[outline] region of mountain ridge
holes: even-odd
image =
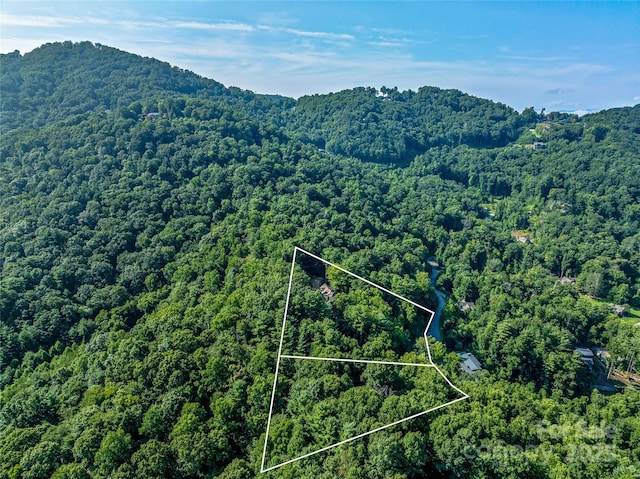
[[[44,45],[22,56],[15,52],[2,56],[2,72],[3,97],[0,101],[2,120],[1,132],[24,125],[37,126],[97,109],[116,110],[125,115],[131,110],[137,115],[153,112],[170,115],[180,113],[174,102],[196,97],[222,104],[243,113],[253,120],[267,122],[281,128],[289,135],[336,153],[374,162],[404,164],[433,147],[467,145],[473,147],[500,147],[517,141],[527,128],[532,128],[545,117],[529,108],[520,113],[504,104],[471,96],[460,91],[426,86],[416,90],[399,91],[395,88],[359,87],[334,93],[303,96],[297,100],[277,95],[263,95],[233,87],[226,87],[218,82],[154,59],[140,56],[98,44],[65,42]],[[578,123],[578,115],[553,112],[547,115],[565,122]],[[46,64],[52,64],[55,68],[42,68]]]

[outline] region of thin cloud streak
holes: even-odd
[[[252,32],[256,30],[253,26],[247,24],[241,23],[226,22],[218,23],[185,22],[171,22],[167,25],[159,25],[163,28],[172,27],[186,29],[217,31],[229,31]]]
[[[369,44],[369,45],[386,48],[397,48],[405,46],[406,44],[400,42],[388,41],[372,41],[367,43]]]
[[[52,28],[74,25],[101,24],[115,26],[122,26],[128,29],[144,28],[167,29],[180,29],[218,32],[254,32],[261,31],[265,32],[282,33],[302,37],[315,38],[332,41],[353,41],[357,38],[352,34],[318,31],[311,31],[263,24],[253,25],[237,22],[213,22],[215,23],[192,21],[153,21],[134,19],[117,19],[107,20],[92,16],[80,17],[58,16],[54,15],[44,16],[16,15],[0,13],[0,23],[6,26]]]
[[[53,16],[27,15],[14,15],[0,12],[0,24],[6,27],[12,26],[17,27],[30,27],[47,28],[66,27],[72,25],[82,24],[83,20],[79,18]]]
[[[502,58],[510,60],[519,60],[537,62],[549,62],[566,61],[574,59],[570,57],[552,56],[528,56],[506,55],[502,55],[498,58]]]
[[[347,34],[340,34],[328,32],[299,30],[290,28],[276,27],[265,25],[259,25],[257,28],[263,31],[282,33],[286,33],[297,36],[306,37],[319,38],[329,40],[344,40],[351,41],[356,39],[353,35]]]

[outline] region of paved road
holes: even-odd
[[[440,320],[441,313],[446,301],[446,296],[441,291],[437,290],[435,285],[437,277],[441,271],[433,267],[431,275],[431,284],[437,297],[438,302],[434,318],[427,333],[430,337],[431,336],[438,341],[441,341]]]

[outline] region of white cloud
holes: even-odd
[[[369,44],[369,45],[388,48],[387,47],[393,48],[406,46],[405,45],[405,44],[401,42],[395,41],[372,41],[367,43]]]
[[[355,36],[348,34],[339,34],[327,32],[309,31],[298,30],[292,29],[283,29],[284,32],[300,36],[319,38],[331,40],[355,40]]]
[[[213,23],[189,22],[171,22],[170,25],[177,28],[216,31],[234,31],[251,32],[256,29],[252,26],[247,24],[231,22]]]
[[[346,40],[350,41],[355,40],[354,35],[319,31],[308,31],[289,28],[277,27],[266,25],[259,25],[258,29],[269,32],[286,33],[297,36],[317,38],[336,41],[339,40]]]
[[[1,12],[0,13],[0,24],[6,27],[37,27],[41,28],[66,27],[70,25],[83,23],[81,19],[69,17],[30,15],[17,15]]]
[[[530,56],[508,55],[504,55],[499,58],[502,58],[512,60],[520,60],[536,62],[553,62],[567,60],[572,59],[568,57],[552,56]]]
[[[404,37],[382,37],[382,36],[366,42],[370,45],[388,48],[387,47],[399,48],[408,47],[421,43],[417,41],[410,38]]]
[[[579,109],[575,110],[569,110],[565,112],[570,113],[577,115],[578,117],[593,113],[594,113],[598,111],[597,109],[586,109],[588,110],[582,109]]]

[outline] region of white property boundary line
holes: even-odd
[[[373,360],[360,360],[356,359],[336,358],[313,357],[290,355],[285,354],[281,354],[281,358],[324,361],[339,362],[361,363],[374,364],[394,365],[403,366],[411,366],[434,367],[433,363],[431,364],[407,363],[401,362],[383,361]]]
[[[263,473],[311,456],[330,449],[415,418],[465,399],[470,397],[450,381],[432,360],[431,354],[427,337],[427,333],[435,316],[435,312],[385,288],[303,249],[295,246],[292,260],[284,313],[271,398],[260,472]],[[460,393],[462,397],[413,415],[339,442],[265,469],[265,462],[271,421],[276,392],[278,375],[281,358],[307,360],[327,361],[408,366],[427,367],[433,367],[453,389]],[[298,251],[314,258],[325,264],[333,267],[374,287],[414,306],[430,314],[430,318],[427,324],[423,335],[430,364],[350,359],[301,356],[282,354],[282,349],[287,316],[292,286],[296,257]]]

